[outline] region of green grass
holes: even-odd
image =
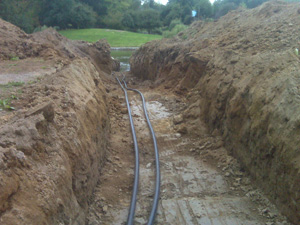
[[[18,61],[19,59],[19,57],[13,57],[9,59],[12,61]]]
[[[160,39],[163,37],[160,35],[153,35],[137,33],[132,32],[115,30],[103,29],[76,29],[78,30],[70,29],[72,30],[67,30],[59,31],[59,33],[68,38],[74,40],[82,40],[90,42],[95,42],[101,39],[106,39],[111,46],[112,47],[138,47],[145,43],[150,41],[153,40]]]
[[[9,82],[6,84],[0,84],[0,88],[6,88],[17,87],[25,85],[24,84],[24,82],[17,82],[11,81],[13,82]]]

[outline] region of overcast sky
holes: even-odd
[[[166,3],[167,5],[168,0],[154,0],[157,2],[165,5]],[[213,1],[215,0],[210,0],[211,3],[215,2]]]
[[[155,0],[156,2],[166,5],[168,1],[169,0]]]

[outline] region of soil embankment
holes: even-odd
[[[300,219],[300,154],[299,150],[300,120],[300,81],[299,77],[300,65],[300,59],[295,53],[295,48],[300,48],[299,32],[300,22],[300,6],[296,4],[289,4],[278,1],[272,1],[252,10],[238,10],[232,12],[215,22],[196,22],[187,30],[181,33],[173,39],[166,39],[149,43],[141,47],[131,58],[131,70],[134,75],[145,80],[153,80],[156,87],[171,90],[178,94],[187,96],[188,106],[183,116],[185,124],[179,131],[195,134],[199,133],[199,125],[203,120],[212,134],[221,134],[226,146],[265,191],[268,195],[294,223],[298,223]]]
[[[85,224],[88,201],[98,180],[101,166],[105,157],[107,141],[110,129],[106,95],[108,90],[104,87],[103,81],[107,79],[107,73],[111,73],[113,65],[110,55],[110,46],[104,41],[100,41],[94,44],[67,40],[52,29],[32,35],[28,35],[16,27],[0,19],[0,48],[1,70],[0,77],[2,81],[9,80],[15,76],[19,78],[24,78],[26,82],[13,95],[15,111],[0,110],[0,224]],[[11,95],[10,84],[6,85],[2,82],[0,95],[6,97]],[[34,70],[39,72],[38,78],[30,76],[30,63],[34,62]],[[43,73],[43,68],[36,70],[39,64],[52,68],[47,73]]]

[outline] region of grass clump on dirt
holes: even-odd
[[[14,110],[15,108],[11,106],[11,101],[12,99],[16,99],[16,97],[14,96],[10,97],[12,98],[0,99],[0,111],[3,110]]]
[[[19,57],[13,57],[9,59],[12,61],[18,61],[19,59]]]
[[[11,105],[13,100],[17,100],[18,98],[15,94],[11,94],[12,90],[13,92],[17,90],[18,90],[18,88],[24,85],[24,82],[10,82],[6,84],[0,84],[0,111],[5,110],[12,110],[16,109],[12,106]]]
[[[24,84],[24,82],[19,82],[11,81],[13,82],[9,82],[6,84],[0,84],[0,88],[6,88],[17,87],[25,85]]]
[[[101,39],[106,39],[111,46],[112,47],[138,47],[147,42],[158,39],[160,39],[163,37],[161,35],[157,35],[145,34],[131,32],[118,30],[100,29],[70,29],[72,30],[67,30],[59,31],[59,33],[68,38],[74,40],[82,40],[90,42],[95,42]]]

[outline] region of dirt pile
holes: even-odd
[[[300,101],[299,57],[295,53],[295,49],[300,47],[300,32],[298,28],[300,24],[300,6],[296,4],[289,4],[278,1],[272,1],[252,10],[240,9],[232,12],[215,22],[196,22],[187,30],[181,33],[175,39],[166,39],[149,43],[141,47],[131,58],[131,70],[134,75],[145,80],[153,80],[155,85],[161,88],[170,89],[181,95],[186,95],[190,106],[186,109],[183,119],[189,125],[182,129],[188,132],[197,134],[198,124],[204,120],[212,134],[221,134],[227,146],[271,198],[293,222],[298,223],[300,218],[300,184],[300,143],[299,139],[300,131],[299,121]]]
[[[112,62],[109,52],[109,45],[103,41],[92,44],[70,41],[61,36],[53,30],[48,30],[44,32],[32,35],[28,35],[9,23],[0,20],[0,60],[8,59],[12,57],[26,58],[26,64],[32,59],[27,57],[41,57],[45,60],[53,60],[55,64],[55,72],[41,78],[35,83],[24,84],[19,98],[16,102],[16,110],[12,112],[0,111],[0,224],[85,224],[88,200],[98,180],[101,167],[105,157],[107,137],[110,130],[106,96],[107,90],[103,83],[111,69]]]

